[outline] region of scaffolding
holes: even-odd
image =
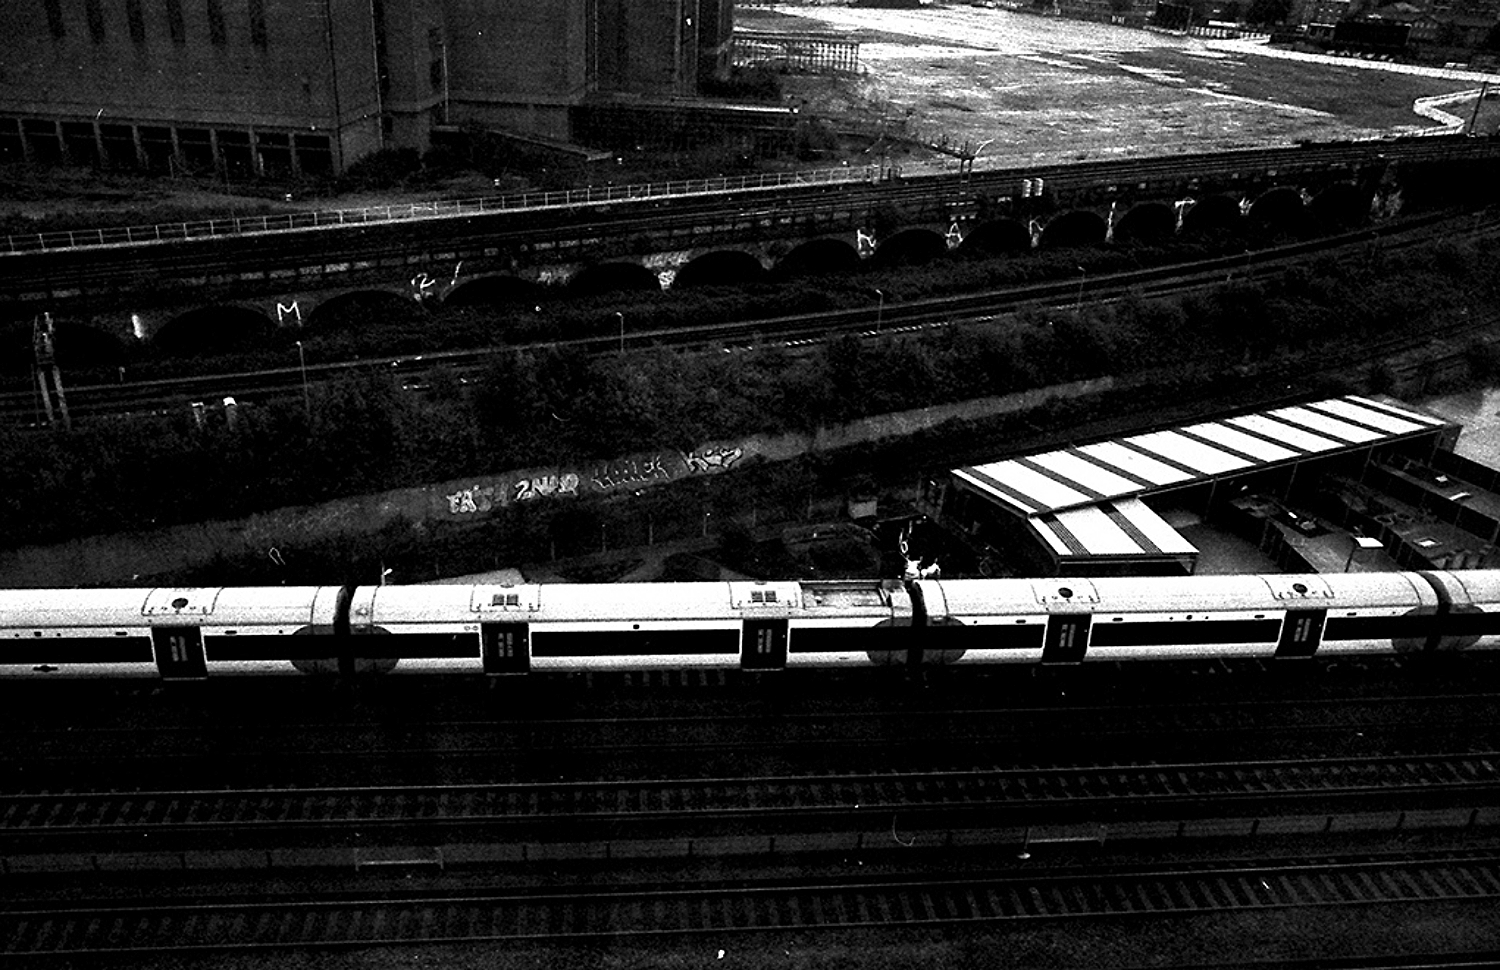
[[[732,64],[737,67],[765,66],[781,72],[812,73],[858,73],[860,69],[859,56],[859,42],[816,34],[790,34],[735,31],[732,42]]]

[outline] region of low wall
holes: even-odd
[[[871,417],[814,432],[753,436],[710,443],[686,452],[668,448],[610,460],[516,470],[272,511],[242,519],[177,526],[161,530],[94,536],[54,545],[24,547],[0,553],[0,587],[21,588],[129,585],[143,577],[196,567],[245,549],[259,549],[276,562],[298,538],[332,533],[369,534],[397,520],[424,523],[471,521],[509,505],[631,493],[691,478],[720,474],[753,461],[783,461],[860,444],[888,441],[931,430],[955,418],[981,419],[1029,410],[1055,399],[1099,394],[1117,386],[1112,377]]]

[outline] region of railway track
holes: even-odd
[[[972,199],[979,191],[1003,198],[1016,195],[1023,179],[1041,180],[1053,194],[1165,181],[1190,185],[1193,180],[1239,179],[1243,173],[1267,173],[1271,178],[1390,162],[1409,164],[1458,159],[1482,160],[1500,153],[1489,140],[1463,137],[1428,137],[1397,140],[1266,146],[1232,151],[1014,167],[977,159],[967,177],[958,175],[951,164],[909,166],[900,178],[882,179],[874,166],[648,184],[601,187],[399,205],[295,212],[127,227],[106,227],[6,236],[0,246],[0,256],[64,255],[81,250],[129,250],[214,240],[221,243],[271,236],[283,250],[289,235],[315,239],[317,233],[349,241],[369,235],[389,241],[397,232],[420,239],[462,240],[465,232],[502,232],[518,225],[546,229],[579,216],[662,222],[664,205],[679,223],[683,215],[724,215],[756,206],[794,208],[799,204],[830,204],[831,194],[843,209],[885,204],[929,204]],[[589,228],[601,232],[603,222]]]
[[[1287,910],[1329,911],[1340,907],[1443,902],[1488,902],[1500,898],[1500,854],[1457,851],[1302,863],[1279,861],[1195,866],[1146,866],[1090,871],[1007,872],[951,878],[774,880],[730,887],[719,885],[507,892],[444,891],[399,897],[365,895],[334,899],[159,904],[10,906],[0,914],[0,952],[7,957],[154,956],[234,950],[375,946],[493,941],[629,940],[712,934],[719,941],[752,934],[860,929],[965,928],[1104,917],[1181,916]]]
[[[1367,229],[1247,254],[1201,260],[1194,263],[1007,288],[1002,290],[885,304],[875,309],[845,310],[663,330],[629,332],[625,335],[557,341],[553,345],[599,354],[658,346],[683,348],[746,347],[770,342],[801,347],[850,333],[872,337],[921,332],[958,323],[988,320],[1038,306],[1064,308],[1117,300],[1133,294],[1157,299],[1212,288],[1230,279],[1271,279],[1314,255],[1345,256],[1370,251],[1377,245],[1386,253],[1447,241],[1486,237],[1500,229],[1500,215],[1428,215],[1379,230]],[[210,375],[136,382],[74,385],[68,389],[69,407],[75,418],[137,412],[156,413],[194,401],[217,402],[230,397],[241,403],[301,400],[305,382],[318,383],[372,371],[398,374],[408,388],[426,388],[435,370],[446,370],[461,382],[476,378],[497,350],[487,349],[404,356],[375,361],[345,362],[226,375]],[[41,420],[33,389],[0,392],[0,421],[35,423]],[[1345,358],[1367,360],[1396,351],[1413,340],[1399,336],[1347,349]],[[1484,325],[1478,321],[1457,321],[1422,335],[1423,342]]]
[[[751,778],[738,777],[594,782],[209,791],[72,792],[0,795],[0,843],[10,851],[76,851],[149,841],[154,851],[303,844],[311,837],[321,846],[414,832],[460,841],[474,831],[507,841],[527,837],[578,839],[721,837],[800,831],[878,831],[898,817],[911,829],[1140,820],[1179,821],[1190,818],[1383,809],[1480,809],[1500,790],[1500,751],[1475,754],[1192,764],[1117,765]]]
[[[565,719],[513,719],[366,724],[308,723],[184,726],[51,728],[19,724],[6,730],[9,745],[0,762],[11,790],[54,790],[85,785],[126,790],[153,788],[187,776],[206,786],[270,788],[393,783],[406,779],[457,784],[503,777],[520,782],[555,779],[562,764],[576,777],[613,780],[671,772],[680,777],[710,777],[749,770],[784,774],[816,770],[819,764],[838,763],[845,771],[959,770],[981,764],[1035,765],[1037,738],[1047,738],[1050,764],[1121,757],[1192,761],[1203,750],[1233,750],[1243,759],[1454,750],[1457,743],[1481,751],[1500,739],[1482,727],[1500,716],[1500,700],[1489,694],[1309,701],[1101,707],[1085,705],[1025,710],[978,708],[922,711],[849,709],[819,713],[741,714]]]

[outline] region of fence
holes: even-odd
[[[624,185],[591,186],[579,189],[527,193],[463,200],[443,200],[395,205],[271,214],[138,226],[71,230],[6,236],[5,254],[93,247],[179,241],[284,231],[467,216],[512,210],[554,208],[722,192],[780,188],[792,186],[875,181],[880,177],[878,165]]]

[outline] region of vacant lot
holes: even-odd
[[[1236,41],[1206,41],[1004,10],[952,5],[912,10],[853,9],[839,6],[786,4],[737,10],[737,25],[744,29],[829,33],[861,41],[862,77],[835,80],[809,77],[790,78],[789,92],[824,110],[904,123],[927,138],[987,145],[982,157],[1008,160],[1054,160],[1231,149],[1270,143],[1367,137],[1433,128],[1437,124],[1413,111],[1416,100],[1478,87],[1478,76],[1401,73],[1362,62],[1290,58],[1261,44]],[[1467,119],[1472,100],[1445,109]],[[1491,129],[1500,117],[1481,116],[1481,130]]]

